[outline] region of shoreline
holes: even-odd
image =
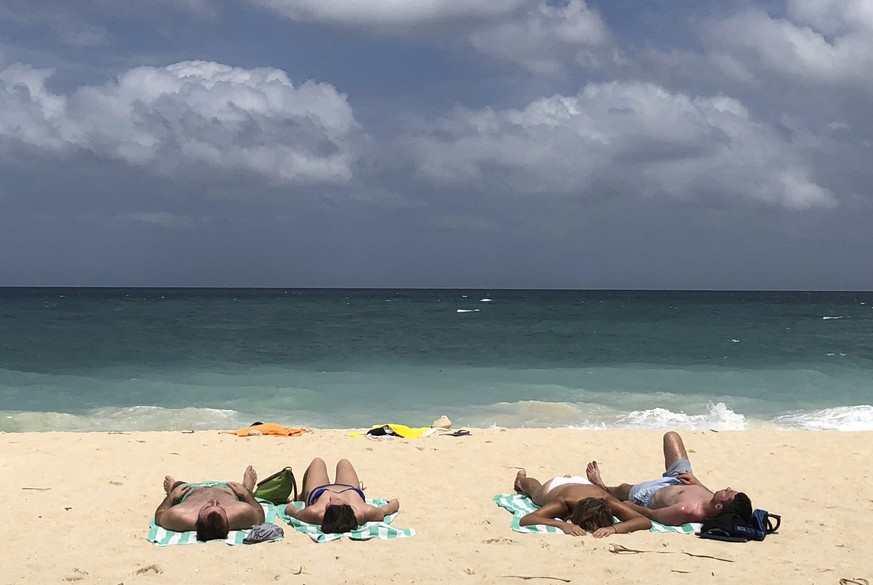
[[[0,567],[0,583],[32,583],[35,576],[45,582],[118,583],[196,582],[201,583],[304,583],[344,581],[402,583],[511,583],[531,577],[587,582],[688,582],[689,578],[728,583],[740,579],[768,583],[802,582],[837,583],[840,578],[871,578],[868,537],[873,528],[873,476],[868,469],[873,456],[873,432],[681,431],[697,476],[712,489],[728,486],[748,492],[754,506],[783,516],[782,529],[762,542],[738,544],[702,540],[696,536],[642,532],[601,539],[515,533],[509,528],[511,515],[493,504],[493,495],[510,492],[518,466],[540,479],[582,471],[589,460],[598,459],[607,483],[652,479],[662,472],[661,430],[481,429],[467,427],[472,434],[461,437],[435,435],[418,439],[348,437],[349,430],[314,430],[299,437],[238,437],[213,431],[103,432],[0,432],[3,457],[0,466],[10,485],[2,508],[8,525],[16,528],[16,537],[8,541],[8,561]],[[307,463],[316,455],[326,459],[330,470],[338,458],[347,457],[354,463],[370,497],[397,497],[402,505],[394,526],[416,529],[416,537],[395,541],[315,543],[278,520],[286,532],[283,542],[237,547],[215,543],[160,548],[146,541],[148,522],[161,499],[164,474],[188,481],[213,479],[238,481],[246,465],[252,464],[262,478],[289,464],[300,482]],[[611,554],[610,543],[647,553]]]
[[[577,411],[566,411],[563,404],[528,401],[503,408],[502,421],[498,423],[485,413],[488,409],[434,408],[431,412],[397,413],[385,418],[374,409],[366,424],[333,424],[323,421],[305,422],[311,418],[300,414],[296,420],[287,421],[287,413],[245,413],[233,410],[209,407],[166,408],[157,406],[104,407],[80,413],[49,411],[0,411],[0,433],[49,432],[210,432],[246,426],[255,420],[277,422],[286,426],[338,430],[350,428],[367,430],[376,422],[399,422],[412,427],[428,426],[437,414],[447,414],[460,427],[495,430],[504,429],[559,429],[583,431],[667,431],[758,432],[823,431],[862,432],[873,431],[873,405],[837,406],[808,411],[798,410],[767,418],[759,418],[734,411],[723,403],[710,403],[707,414],[689,414],[658,408],[628,412],[623,415],[610,414],[587,417]],[[547,418],[525,423],[519,421],[524,415],[511,413],[536,408],[551,412],[555,420],[551,425]]]

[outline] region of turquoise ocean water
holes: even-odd
[[[755,428],[873,430],[873,293],[453,290],[133,289],[0,288],[0,431],[89,430],[168,430],[236,428],[257,420],[320,428],[358,428],[388,421],[424,427],[444,413],[459,427],[705,428],[738,430]]]

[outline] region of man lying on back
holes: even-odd
[[[713,492],[707,488],[693,475],[690,462],[682,440],[678,433],[671,431],[664,434],[663,443],[666,470],[662,476],[655,480],[634,484],[625,483],[612,487],[606,486],[602,479],[597,461],[590,462],[586,468],[588,480],[601,487],[620,500],[625,501],[646,517],[666,525],[679,525],[690,522],[701,522],[705,518],[717,516],[731,511],[746,519],[751,518],[752,506],[748,496],[729,487]]]
[[[230,530],[247,529],[264,522],[265,517],[263,508],[255,499],[252,493],[257,481],[257,474],[249,465],[244,472],[242,484],[234,482],[213,482],[189,483],[177,481],[169,475],[165,477],[163,485],[166,496],[155,512],[155,523],[165,529],[182,532],[196,530],[198,540],[204,541],[226,538]]]

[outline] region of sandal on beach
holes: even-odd
[[[455,431],[448,433],[442,433],[443,436],[450,436],[457,437],[468,436],[471,434],[469,430],[463,429],[459,429]]]

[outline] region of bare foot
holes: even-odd
[[[248,490],[253,492],[255,488],[257,481],[257,474],[250,464],[246,469],[243,476],[243,486],[247,488]]]
[[[520,469],[517,473],[514,484],[514,488],[517,493],[521,494],[526,495],[521,486],[520,485],[521,480],[526,479],[526,472],[524,469]]]
[[[607,489],[602,479],[600,472],[599,467],[596,461],[592,461],[587,464],[586,469],[586,474],[589,481],[598,486],[604,489]]]
[[[163,487],[166,494],[169,494],[173,487],[176,482],[172,476],[166,475],[163,482]]]

